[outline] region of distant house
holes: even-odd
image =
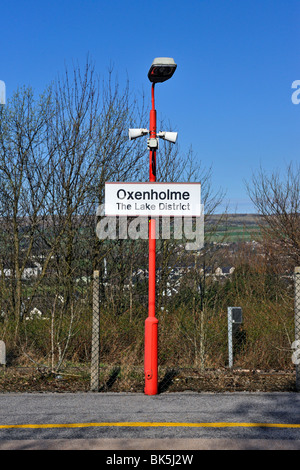
[[[42,267],[39,263],[35,262],[34,261],[33,265],[26,266],[24,270],[22,275],[22,279],[29,279],[33,277],[37,277],[41,272],[42,271]]]
[[[25,320],[32,320],[37,318],[40,319],[42,318],[42,312],[38,309],[35,307],[30,311],[29,316],[25,317]]]
[[[233,273],[235,269],[234,267],[222,267],[222,274],[225,275],[229,275]]]
[[[25,267],[21,277],[23,280],[27,280],[36,277],[40,274],[42,270],[42,266],[37,262],[32,262],[34,263],[28,262]],[[4,267],[3,272],[0,269],[0,276],[3,276],[7,278],[12,278],[14,275],[14,271],[15,270],[10,267]]]
[[[233,267],[217,267],[214,274],[217,276],[228,276],[232,274],[234,272],[235,268]]]

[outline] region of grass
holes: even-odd
[[[259,227],[245,227],[243,228],[239,226],[234,226],[232,227],[219,227],[217,231],[210,234],[209,229],[206,234],[209,239],[213,242],[232,242],[246,241],[259,240],[260,236],[260,231]]]

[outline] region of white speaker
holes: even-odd
[[[129,140],[131,140],[135,139],[144,135],[146,135],[150,132],[146,129],[129,129]]]
[[[176,132],[160,132],[159,131],[158,136],[164,140],[166,140],[172,143],[176,143],[178,133]]]

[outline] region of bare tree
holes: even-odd
[[[49,163],[49,157],[45,148],[45,140],[50,94],[49,90],[37,100],[34,97],[33,91],[29,88],[17,90],[8,106],[1,111],[0,122],[0,205],[1,227],[1,248],[0,261],[2,292],[6,299],[7,303],[6,307],[15,317],[17,333],[22,307],[22,280],[25,274],[25,270],[29,263],[33,264],[32,254],[37,235],[37,227],[44,208],[45,198],[50,184]]]
[[[78,307],[78,287],[90,279],[94,268],[100,271],[100,281],[103,281],[103,259],[107,256],[108,246],[96,237],[95,228],[96,206],[104,202],[104,185],[106,181],[120,180],[134,178],[145,153],[138,142],[130,149],[128,141],[128,130],[134,115],[137,120],[139,112],[133,97],[129,94],[129,84],[121,89],[111,70],[101,82],[95,75],[93,65],[88,61],[83,72],[79,67],[75,67],[71,74],[66,70],[64,76],[59,78],[54,85],[53,110],[47,141],[49,152],[54,148],[52,162],[53,172],[47,200],[48,212],[51,230],[43,228],[40,235],[43,242],[54,254],[51,264],[52,285],[56,285],[63,300],[62,306],[56,302],[55,316],[61,319],[69,318],[70,325],[64,338],[56,331],[56,343],[61,351],[75,332],[81,317],[81,313]],[[87,306],[87,299],[82,299]],[[87,285],[83,290],[87,293]]]
[[[92,273],[92,262],[99,263],[100,245],[95,233],[95,215],[97,205],[103,202],[105,181],[135,178],[142,165],[142,160],[145,153],[139,141],[129,146],[128,130],[134,120],[139,122],[144,108],[138,109],[135,99],[130,95],[128,82],[122,90],[110,69],[101,82],[96,76],[93,65],[87,60],[85,68],[75,67],[71,73],[66,69],[63,77],[58,77],[42,96],[36,99],[33,90],[25,88],[18,90],[6,106],[0,108],[0,273],[2,309],[5,313],[5,318],[14,318],[16,322],[15,337],[17,337],[20,320],[31,307],[33,299],[44,296],[45,309],[52,312],[54,303],[56,312],[68,312],[75,326],[75,308],[77,281],[83,267],[86,277]],[[38,274],[27,282],[24,278],[28,264],[38,266]],[[56,300],[57,294],[63,299],[63,306]]]
[[[252,181],[247,184],[248,193],[258,212],[261,216],[261,222],[260,226],[265,246],[276,259],[280,260],[280,264],[285,267],[300,264],[300,166],[290,163],[286,168],[283,176],[278,171],[274,171],[269,175],[266,171],[261,168],[252,177]]]

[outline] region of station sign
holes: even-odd
[[[162,216],[173,217],[201,217],[201,183],[173,183],[147,182],[143,183],[121,182],[105,182],[105,216],[145,216],[158,217]]]

